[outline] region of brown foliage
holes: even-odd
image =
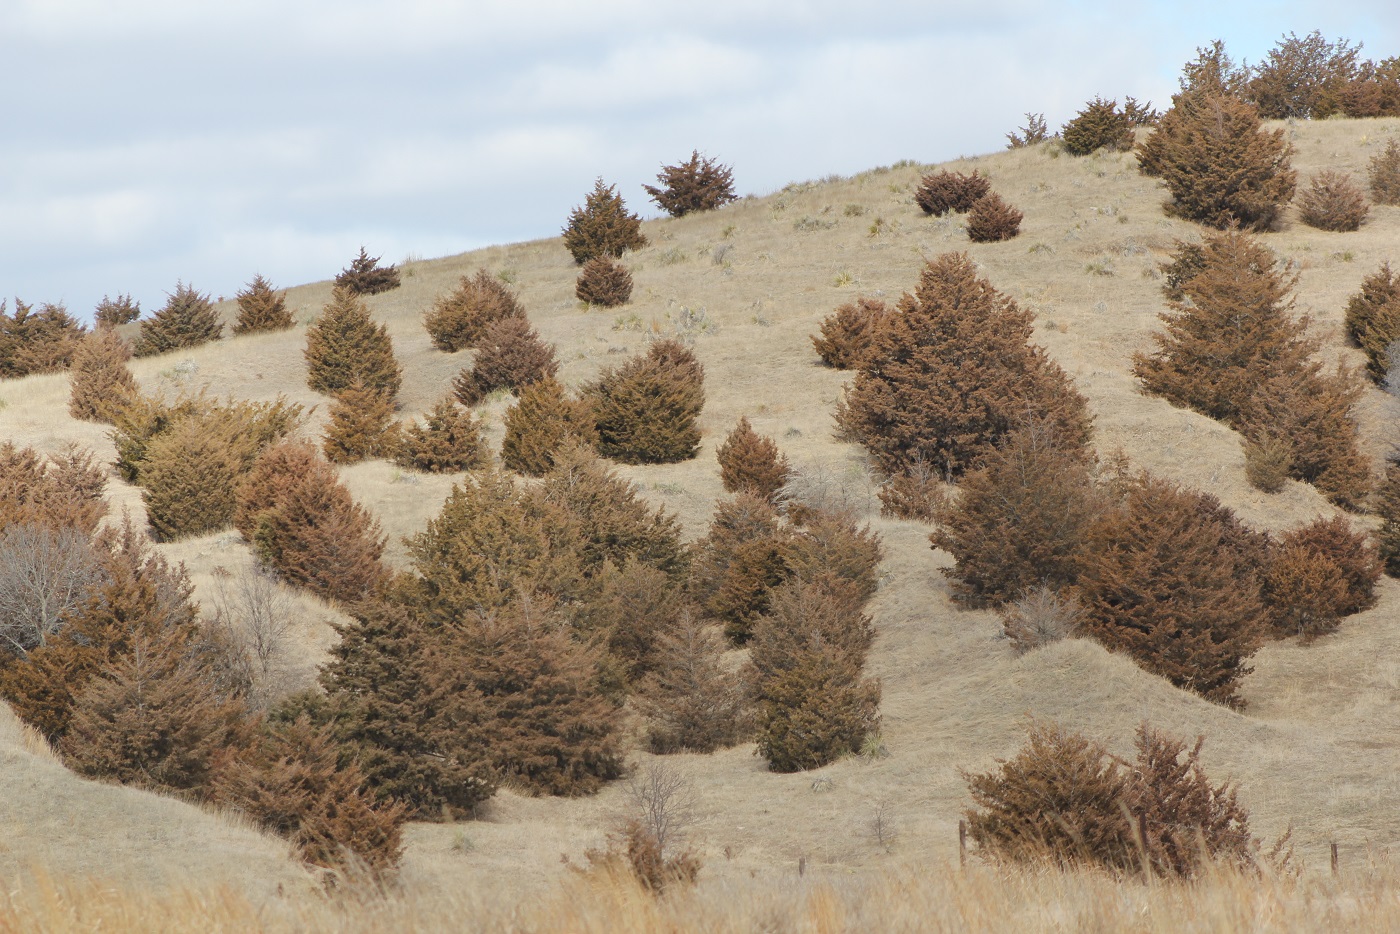
[[[1205,268],[1206,260],[1205,250],[1201,243],[1176,240],[1170,262],[1158,266],[1164,277],[1163,293],[1170,302],[1183,302],[1186,297],[1184,286]]]
[[[118,412],[137,391],[135,380],[127,366],[131,353],[125,342],[109,329],[100,329],[84,339],[74,352],[71,364],[69,414],[75,419],[113,424]]]
[[[750,689],[757,708],[758,751],[774,771],[789,772],[816,768],[859,749],[866,735],[878,728],[880,684],[862,677],[863,664],[873,635],[871,620],[860,612],[860,602],[832,592],[821,583],[793,580],[774,591],[770,612],[756,623],[750,647],[751,666]]]
[[[452,352],[477,346],[491,325],[507,319],[525,317],[525,311],[517,295],[500,280],[481,267],[473,278],[463,276],[456,290],[439,297],[424,318],[424,325],[437,349]]]
[[[1388,140],[1384,150],[1372,156],[1368,164],[1368,180],[1372,198],[1376,203],[1386,205],[1400,205],[1400,141],[1392,137]]]
[[[676,341],[669,339],[654,342],[647,352],[603,373],[583,389],[583,395],[590,402],[598,435],[597,448],[602,455],[628,464],[671,463],[692,459],[698,453],[700,432],[696,423],[704,405],[704,370],[692,352]]]
[[[393,456],[398,447],[398,428],[393,419],[394,409],[392,400],[383,393],[364,386],[357,382],[339,392],[330,410],[322,447],[327,459],[336,464],[347,464],[370,458],[385,458]]]
[[[944,501],[934,513],[940,529],[929,537],[934,547],[949,551],[956,563],[943,571],[953,583],[952,594],[960,603],[973,607],[1003,604],[1042,585],[1058,590],[1073,582],[1087,530],[1105,506],[1095,486],[1089,453],[1082,445],[1068,444],[1050,426],[1032,421],[1017,428],[986,458],[980,468],[963,476],[957,497]]]
[[[1353,231],[1358,229],[1370,211],[1364,194],[1348,174],[1323,169],[1315,175],[1299,200],[1300,209],[1299,218],[1308,226],[1329,231]]]
[[[119,294],[115,300],[105,295],[96,307],[94,314],[94,319],[99,329],[110,329],[139,320],[140,312],[139,303],[134,302],[129,294]]]
[[[1255,438],[1244,440],[1245,473],[1247,481],[1256,489],[1269,494],[1279,493],[1293,473],[1293,452],[1289,442],[1265,433]]]
[[[1016,149],[1031,146],[1042,142],[1049,138],[1048,130],[1043,113],[1025,113],[1027,123],[1025,127],[1018,128],[1019,132],[1014,132],[1006,134],[1008,149]]]
[[[1000,196],[993,192],[977,200],[969,210],[966,229],[970,239],[974,242],[998,242],[1011,239],[1019,234],[1023,213],[1005,202]]]
[[[580,301],[603,307],[615,307],[628,303],[633,289],[633,279],[626,267],[607,256],[597,256],[585,263],[576,281],[575,295]]]
[[[501,461],[508,469],[530,476],[541,476],[552,468],[555,456],[566,447],[573,445],[591,446],[596,443],[597,435],[591,407],[587,400],[569,398],[563,386],[552,376],[524,386],[520,393],[519,402],[505,413]]]
[[[786,557],[790,537],[775,509],[767,500],[744,492],[717,504],[708,534],[697,546],[692,585],[698,600],[708,615],[723,622],[726,636],[739,645],[747,641],[755,621],[767,611],[771,590],[788,578],[790,571]]]
[[[950,212],[964,213],[970,210],[975,202],[990,192],[990,181],[976,170],[969,174],[942,171],[923,176],[914,196],[915,201],[926,215],[941,216]]]
[[[743,417],[717,450],[723,488],[730,493],[747,492],[774,502],[779,491],[789,480],[792,472],[787,460],[773,440],[755,433],[747,418]]]
[[[465,406],[475,406],[488,394],[498,389],[508,389],[518,396],[521,388],[557,374],[558,366],[554,346],[543,342],[524,316],[505,318],[491,323],[482,335],[471,371],[463,370],[453,382],[456,398]]]
[[[484,443],[482,422],[469,410],[458,406],[450,395],[440,400],[427,415],[424,424],[413,423],[403,430],[393,459],[396,464],[407,469],[435,473],[453,473],[473,469],[481,465],[487,456]]]
[[[1324,118],[1340,110],[1346,87],[1357,75],[1357,58],[1361,46],[1352,46],[1345,40],[1330,42],[1324,39],[1319,31],[1315,30],[1302,38],[1291,32],[1282,38],[1259,65],[1254,67],[1244,94],[1257,106],[1262,117],[1270,119],[1313,119]]]
[[[1400,464],[1393,459],[1387,463],[1383,480],[1378,488],[1374,508],[1376,514],[1382,521],[1377,537],[1379,556],[1384,563],[1386,573],[1390,576],[1400,578]]]
[[[621,258],[625,251],[642,249],[649,241],[640,233],[640,217],[627,211],[623,200],[616,190],[616,185],[605,185],[599,177],[592,192],[587,195],[583,206],[574,208],[563,231],[563,242],[573,257],[576,264],[581,265],[596,257]]]
[[[1339,516],[1328,519],[1320,517],[1308,524],[1291,530],[1280,536],[1264,581],[1264,597],[1274,615],[1276,628],[1284,634],[1300,634],[1311,638],[1334,629],[1340,618],[1368,609],[1376,604],[1375,587],[1384,569],[1376,544],[1364,534],[1355,532],[1347,520]]]
[[[619,566],[609,559],[594,575],[592,591],[577,609],[572,623],[582,636],[599,644],[607,651],[606,665],[615,682],[615,693],[623,693],[658,666],[658,643],[669,632],[676,629],[691,614],[680,583],[664,571],[632,556]]]
[[[1133,117],[1118,108],[1116,100],[1104,100],[1096,96],[1063,127],[1061,133],[1065,151],[1074,156],[1087,156],[1100,149],[1115,151],[1127,151],[1133,147]]]
[[[237,334],[284,330],[292,327],[294,322],[291,313],[286,306],[286,292],[275,292],[268,280],[258,274],[235,296],[239,308],[237,320],[232,333]]]
[[[1054,724],[1033,723],[1025,746],[1010,760],[998,760],[996,770],[982,774],[963,773],[975,807],[966,813],[969,833],[984,857],[999,862],[1047,862],[1062,866],[1100,867],[1115,872],[1141,872],[1167,877],[1195,877],[1212,861],[1225,861],[1252,868],[1259,846],[1248,830],[1248,816],[1231,784],[1211,785],[1200,763],[1201,737],[1189,751],[1184,742],[1142,723],[1136,737],[1137,759],[1131,765],[1115,758],[1100,744]]]
[[[1263,131],[1256,108],[1206,83],[1198,88],[1181,92],[1173,98],[1174,106],[1163,116],[1156,130],[1138,148],[1140,169],[1146,174],[1162,177],[1173,198],[1163,206],[1167,214],[1225,230],[1235,225],[1260,232],[1270,228],[1296,188],[1296,173],[1290,166],[1291,149],[1282,129]]]
[[[938,510],[943,507],[947,494],[941,473],[921,462],[917,461],[903,472],[887,478],[877,494],[881,504],[881,516],[905,519],[931,524],[935,523]]]
[[[387,573],[380,561],[385,541],[376,520],[354,501],[332,468],[309,444],[288,442],[267,449],[238,488],[234,524],[264,563],[278,572],[283,578],[326,598],[351,603],[365,598],[383,583]]]
[[[683,752],[707,753],[734,745],[747,736],[748,724],[743,685],[736,673],[724,661],[725,642],[718,631],[683,612],[672,622],[658,626],[651,649],[651,671],[638,686],[637,708],[647,722],[647,743],[651,751],[661,754]]]
[[[177,282],[176,291],[168,295],[167,303],[149,318],[141,322],[140,332],[132,348],[135,356],[141,357],[164,353],[172,350],[194,347],[222,337],[223,324],[207,293],[200,293],[191,286]]]
[[[1351,297],[1346,308],[1345,321],[1348,333],[1367,356],[1367,375],[1377,384],[1384,383],[1392,365],[1391,347],[1400,337],[1400,277],[1392,272],[1387,261],[1375,272],[1363,278],[1359,292]]]
[[[236,499],[236,488],[244,463],[238,451],[221,435],[209,432],[202,420],[187,417],[151,440],[145,451],[140,476],[150,527],[157,541],[169,541],[203,534],[223,528],[232,520]]]
[[[223,760],[248,739],[247,710],[240,698],[220,689],[208,659],[199,656],[191,627],[143,632],[133,637],[128,650],[115,657],[75,696],[70,723],[60,744],[66,763],[83,775],[101,777],[154,790],[207,794],[209,781]]]
[[[854,302],[841,305],[822,322],[820,335],[812,335],[814,347],[825,365],[838,369],[860,369],[874,346],[877,332],[893,313],[882,300],[860,297]]]
[[[677,165],[663,165],[657,178],[662,187],[643,185],[644,189],[658,205],[673,218],[696,212],[713,210],[737,200],[733,187],[731,167],[721,164],[714,157],[703,157],[694,149],[690,159]]]
[[[397,288],[401,285],[399,270],[393,265],[382,267],[378,265],[380,257],[369,257],[365,248],[362,246],[357,257],[335,277],[335,285],[354,295],[373,295]]]
[[[1125,652],[1147,669],[1212,700],[1240,707],[1243,702],[1236,694],[1239,679],[1251,670],[1245,661],[1257,648],[1268,618],[1259,593],[1258,555],[1238,520],[1212,496],[1184,489],[1145,474],[1127,483],[1120,504],[1102,514],[1087,530],[1073,594],[1085,610],[1082,630],[1111,650]]]
[[[31,374],[66,369],[87,331],[60,305],[44,303],[37,311],[17,298],[14,315],[6,314],[6,302],[0,300],[0,379],[20,377]]]
[[[107,482],[105,470],[94,463],[92,455],[73,446],[58,454],[42,458],[31,448],[19,448],[9,441],[0,441],[0,528],[13,524],[36,523],[58,529],[70,527],[91,535],[108,510],[103,491]]]
[[[221,804],[241,812],[260,825],[290,840],[301,858],[311,865],[351,872],[364,867],[379,878],[396,868],[403,853],[401,827],[406,810],[396,803],[376,803],[364,789],[365,779],[356,762],[341,763],[343,751],[329,728],[315,726],[304,715],[293,722],[269,725],[260,740],[219,772],[213,785],[213,798]]]
[[[1030,345],[1032,315],[978,276],[973,262],[963,253],[949,253],[928,261],[915,294],[902,297],[898,313],[879,331],[873,349],[837,411],[837,423],[847,436],[864,444],[886,475],[895,476],[921,464],[950,479],[977,465],[1019,421],[1030,415],[1047,420],[1070,444],[1086,442],[1091,428],[1086,404],[1065,373],[1040,348]]]
[[[382,393],[392,400],[399,392],[402,371],[394,356],[392,342],[385,326],[373,324],[367,305],[353,290],[337,287],[321,314],[308,330],[304,357],[308,366],[308,387],[314,391],[334,396],[358,382],[364,386]]]

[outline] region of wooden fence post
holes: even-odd
[[[1339,872],[1339,858],[1338,845],[1335,841],[1330,844],[1330,856],[1331,872],[1335,877]]]
[[[965,867],[966,863],[967,837],[967,827],[965,819],[960,819],[958,831],[959,837],[959,855],[960,867]]]

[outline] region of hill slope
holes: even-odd
[[[1313,646],[1273,645],[1260,652],[1242,690],[1250,708],[1239,714],[1188,695],[1088,642],[1069,641],[1019,658],[1006,647],[995,614],[954,609],[924,526],[879,518],[874,484],[860,449],[833,440],[831,414],[847,375],[819,367],[808,337],[832,308],[861,294],[895,297],[915,284],[924,256],[967,249],[994,285],[1037,312],[1037,338],[1076,381],[1095,411],[1098,448],[1214,494],[1257,528],[1279,530],[1334,511],[1312,488],[1293,482],[1271,497],[1247,486],[1239,436],[1221,424],[1138,393],[1128,367],[1132,351],[1147,349],[1163,305],[1156,268],[1177,238],[1191,238],[1196,228],[1162,216],[1162,187],[1137,173],[1132,155],[1059,156],[1039,147],[952,162],[951,169],[978,169],[1026,215],[1020,238],[998,244],[969,244],[958,219],[925,219],[910,198],[924,167],[911,165],[797,185],[708,214],[645,223],[651,245],[628,259],[636,281],[633,304],[616,311],[584,310],[572,296],[576,267],[556,239],[407,264],[402,289],[369,299],[376,319],[387,324],[406,374],[401,400],[407,414],[428,409],[470,357],[434,351],[420,320],[434,298],[480,266],[514,280],[535,327],[559,347],[562,379],[574,386],[643,346],[649,332],[688,333],[708,374],[700,458],[678,465],[620,469],[653,502],[677,513],[691,536],[700,535],[721,489],[713,451],[740,415],[777,440],[810,481],[868,514],[887,545],[881,590],[871,607],[878,631],[869,670],[883,682],[884,759],[842,761],[813,774],[773,775],[747,748],[674,760],[695,779],[709,814],[702,841],[708,871],[721,875],[786,872],[801,858],[842,868],[878,866],[891,858],[868,834],[876,807],[891,807],[900,833],[893,851],[902,858],[952,857],[965,788],[958,769],[980,770],[1021,745],[1026,714],[1060,720],[1128,750],[1135,725],[1145,718],[1178,733],[1208,735],[1204,758],[1212,775],[1238,779],[1259,833],[1271,837],[1293,824],[1303,857],[1322,863],[1328,841],[1341,841],[1344,855],[1400,841],[1400,816],[1391,805],[1400,768],[1390,717],[1400,688],[1400,583],[1383,581],[1379,605]],[[405,872],[410,883],[493,883],[519,890],[557,877],[561,852],[575,858],[600,839],[604,816],[621,794],[613,787],[588,800],[527,799],[503,792],[474,825],[410,827]],[[329,282],[290,290],[299,325],[291,332],[228,339],[212,346],[133,364],[144,390],[207,385],[216,393],[318,405],[311,427],[318,432],[329,401],[306,389],[301,354],[306,326],[329,296]],[[1376,207],[1361,232],[1328,234],[1297,224],[1292,207],[1267,243],[1301,271],[1298,302],[1328,354],[1359,364],[1360,354],[1344,346],[1341,311],[1363,277],[1385,260],[1400,260],[1400,209]],[[42,376],[0,385],[0,436],[51,450],[73,440],[111,458],[103,429],[68,419],[66,377]],[[437,511],[452,479],[406,475],[381,461],[343,471],[355,495],[378,514],[391,538],[391,557],[403,560],[401,540]],[[1323,166],[1357,173],[1400,122],[1339,120],[1291,127],[1301,180]],[[161,546],[170,557],[185,561],[206,598],[212,571],[250,560],[236,532]],[[333,609],[301,597],[303,613],[294,677],[306,682],[330,639]],[[1400,401],[1371,390],[1360,411],[1369,452],[1379,458],[1395,445]],[[193,837],[193,815],[146,816],[112,798],[109,831],[161,819]],[[113,477],[108,491],[116,506],[141,513],[139,493]],[[504,401],[485,409],[492,443],[498,446]],[[8,799],[23,770],[0,770],[0,800]],[[171,865],[187,863],[188,848],[174,838],[168,844]],[[246,872],[269,880],[285,870],[250,865]],[[21,816],[19,838],[39,832]]]

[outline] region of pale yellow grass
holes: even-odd
[[[426,410],[471,356],[433,351],[420,321],[433,299],[480,266],[513,278],[536,328],[559,348],[563,379],[575,387],[644,347],[650,333],[673,334],[686,309],[702,310],[711,327],[693,336],[708,377],[702,454],[681,465],[618,468],[650,501],[678,514],[689,536],[701,535],[721,490],[713,451],[741,414],[777,440],[798,467],[872,520],[887,545],[880,592],[871,607],[878,632],[869,670],[882,681],[885,759],[846,759],[812,774],[771,775],[749,747],[674,760],[695,781],[709,815],[697,838],[713,885],[787,877],[800,862],[822,875],[883,870],[893,859],[932,866],[956,857],[957,821],[967,799],[959,769],[983,770],[1021,745],[1028,715],[1061,720],[1129,753],[1133,729],[1144,717],[1183,735],[1207,734],[1204,760],[1213,776],[1237,778],[1259,833],[1271,838],[1293,825],[1303,859],[1325,867],[1329,842],[1337,841],[1347,870],[1400,841],[1400,815],[1393,806],[1400,761],[1392,720],[1400,686],[1400,586],[1386,581],[1379,605],[1313,646],[1275,645],[1260,652],[1242,690],[1250,708],[1236,713],[1185,694],[1088,642],[1070,641],[1016,658],[991,613],[956,610],[939,571],[948,556],[929,550],[926,527],[877,516],[874,479],[859,448],[833,440],[831,413],[849,375],[819,367],[808,337],[834,306],[863,294],[894,299],[915,284],[925,256],[966,249],[995,285],[1037,312],[1037,339],[1071,374],[1094,407],[1100,451],[1122,450],[1137,464],[1213,493],[1257,528],[1280,530],[1335,511],[1312,489],[1296,482],[1270,497],[1246,484],[1239,436],[1218,423],[1138,393],[1130,371],[1131,353],[1148,350],[1163,305],[1157,268],[1176,239],[1199,236],[1197,228],[1162,216],[1162,186],[1138,174],[1130,155],[1055,158],[1045,146],[951,162],[949,168],[982,171],[1026,216],[1021,236],[1003,244],[969,245],[960,219],[925,219],[910,198],[924,166],[908,166],[794,186],[705,215],[647,222],[648,247],[628,257],[637,285],[632,305],[609,311],[583,308],[572,296],[576,268],[556,238],[410,264],[401,289],[369,299],[375,316],[388,326],[405,369],[404,414]],[[564,872],[560,856],[579,863],[623,795],[615,786],[588,800],[531,799],[503,792],[473,823],[410,826],[404,874],[422,892],[481,888],[508,899],[550,892]],[[146,389],[208,384],[215,393],[270,400],[280,394],[315,409],[307,431],[317,434],[328,401],[304,388],[304,325],[330,295],[326,281],[290,290],[299,325],[288,334],[241,337],[133,365]],[[1400,261],[1400,209],[1379,207],[1356,234],[1320,233],[1297,223],[1291,207],[1269,246],[1300,266],[1298,302],[1329,357],[1357,365],[1362,358],[1342,341],[1344,301],[1382,260]],[[1,385],[0,436],[51,450],[72,440],[111,458],[103,429],[67,419],[65,378],[48,375]],[[412,475],[375,461],[342,471],[352,491],[383,521],[394,562],[406,560],[402,538],[423,528],[453,479]],[[1358,173],[1400,121],[1331,121],[1290,127],[1302,176],[1327,165]],[[246,545],[231,532],[161,547],[189,565],[204,599],[212,570],[248,561]],[[304,600],[297,672],[307,681],[333,638],[330,607]],[[1360,409],[1368,451],[1379,459],[1395,444],[1400,404],[1371,390]],[[870,819],[881,804],[892,811],[899,834],[888,854],[870,835]],[[139,492],[113,479],[111,498],[141,516]],[[495,398],[483,410],[495,446],[508,400]],[[0,796],[12,779],[0,772]]]

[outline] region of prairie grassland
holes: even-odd
[[[619,893],[613,922],[554,919],[576,929],[735,929],[723,911],[754,911],[744,919],[821,916],[792,930],[933,926],[1001,926],[1025,919],[1029,930],[1238,928],[1316,926],[1320,917],[1351,925],[1364,914],[1398,927],[1389,872],[1344,884],[1218,881],[1199,888],[1117,886],[1097,877],[959,875],[934,868],[956,858],[958,817],[967,800],[960,770],[983,770],[1021,745],[1027,716],[1057,719],[1129,753],[1134,726],[1144,718],[1178,734],[1208,736],[1203,759],[1212,776],[1237,780],[1257,833],[1271,839],[1291,827],[1305,863],[1326,868],[1329,843],[1339,843],[1345,880],[1400,841],[1400,749],[1392,715],[1400,695],[1400,582],[1383,581],[1379,605],[1313,645],[1273,644],[1257,654],[1239,713],[1186,694],[1089,642],[1070,640],[1017,658],[1009,649],[994,614],[955,609],[923,526],[878,517],[875,479],[860,449],[833,439],[831,413],[848,375],[820,367],[808,338],[834,306],[866,294],[893,299],[914,285],[925,256],[966,249],[996,286],[1037,312],[1037,338],[1075,379],[1095,411],[1098,448],[1214,494],[1254,527],[1278,531],[1336,511],[1310,487],[1290,481],[1282,493],[1265,496],[1247,485],[1239,436],[1221,424],[1138,393],[1129,369],[1132,352],[1149,349],[1163,304],[1157,268],[1175,242],[1200,232],[1161,213],[1165,191],[1122,153],[1075,159],[1044,145],[947,163],[954,170],[978,169],[1026,216],[1020,237],[1001,244],[969,244],[959,218],[926,219],[911,200],[925,165],[909,164],[784,188],[707,214],[646,222],[650,246],[626,258],[637,283],[631,305],[606,311],[581,306],[572,294],[577,269],[556,238],[407,264],[402,289],[368,299],[404,366],[403,414],[423,412],[471,356],[434,351],[420,321],[435,297],[481,266],[512,281],[542,336],[558,345],[562,378],[574,387],[639,350],[652,334],[686,333],[708,373],[700,457],[678,465],[618,468],[652,502],[678,514],[689,536],[701,535],[721,488],[713,451],[741,414],[778,442],[811,485],[866,515],[886,544],[869,671],[883,682],[883,757],[843,760],[811,774],[771,775],[749,748],[671,759],[695,782],[708,816],[695,839],[707,866],[697,899],[715,903],[691,925],[679,922],[690,895],[654,907]],[[28,899],[83,900],[83,877],[118,857],[108,840],[126,840],[126,884],[183,867],[238,863],[219,895],[185,894],[164,902],[126,888],[117,904],[233,911],[300,873],[278,845],[194,807],[80,780],[23,749],[18,731],[0,729],[0,861],[52,874]],[[587,905],[563,866],[599,843],[622,790],[611,787],[592,799],[562,800],[500,793],[472,823],[409,826],[404,898],[365,910],[364,927],[423,926],[475,910],[463,892],[491,892],[485,923],[509,928],[515,903],[532,897],[535,912]],[[298,325],[290,332],[234,338],[132,365],[146,391],[196,388],[253,399],[288,398],[313,409],[307,431],[317,436],[329,401],[305,388],[304,329],[331,293],[328,281],[289,290]],[[1341,332],[1345,300],[1383,260],[1400,261],[1400,208],[1377,207],[1358,233],[1323,233],[1298,224],[1293,207],[1266,242],[1299,271],[1298,301],[1327,357],[1358,365]],[[0,437],[52,451],[71,441],[112,457],[104,428],[68,419],[66,377],[42,376],[0,385]],[[453,479],[406,474],[381,461],[344,469],[349,488],[382,520],[395,562],[405,558],[402,542],[436,512]],[[1301,182],[1323,166],[1359,174],[1400,120],[1331,120],[1290,126]],[[247,545],[232,531],[160,546],[171,559],[185,562],[206,602],[214,570],[248,563]],[[291,680],[307,685],[333,636],[334,609],[301,596]],[[1379,459],[1399,441],[1400,401],[1373,389],[1359,408],[1368,450]],[[139,492],[113,476],[108,492],[116,510],[143,517]],[[899,834],[888,846],[871,837],[875,811],[891,814]],[[498,445],[507,398],[483,406],[491,442]],[[330,926],[338,911],[309,901],[307,927]],[[726,907],[727,887],[750,894]]]

